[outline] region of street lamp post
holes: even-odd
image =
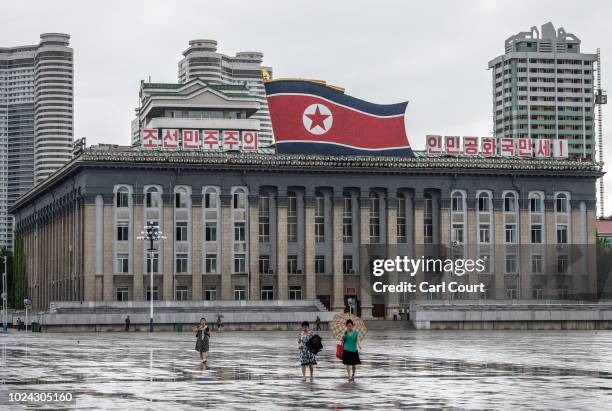
[[[149,292],[150,306],[150,316],[149,331],[154,332],[153,302],[154,272],[154,242],[166,238],[159,229],[159,227],[152,222],[149,223],[137,238],[149,242],[149,247],[148,252],[150,264],[150,288]]]

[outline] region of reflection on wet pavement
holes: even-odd
[[[194,349],[195,341],[191,333],[154,333],[36,334],[14,333],[0,336],[1,364],[0,408],[5,409],[9,391],[71,391],[75,397],[77,409],[188,409],[196,407],[213,407],[217,409],[355,409],[408,408],[432,409],[449,408],[474,409],[600,409],[612,401],[612,332],[537,332],[420,332],[375,330],[368,334],[361,357],[363,363],[357,370],[357,383],[347,383],[345,369],[335,357],[335,343],[327,332],[321,333],[325,348],[319,355],[314,380],[303,382],[297,362],[296,332],[230,332],[212,335],[209,367],[202,366]]]

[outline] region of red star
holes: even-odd
[[[317,104],[315,112],[312,114],[306,114],[306,115],[311,121],[310,129],[311,131],[314,127],[319,126],[324,130],[326,130],[326,128],[324,124],[324,120],[328,117],[330,117],[330,115],[321,114],[320,110],[318,105]]]

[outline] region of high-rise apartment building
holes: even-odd
[[[12,231],[10,218],[7,211],[17,198],[70,160],[73,137],[73,50],[69,46],[70,35],[58,33],[41,34],[40,44],[34,45],[0,48],[0,247],[12,245]]]
[[[262,147],[269,146],[274,142],[270,118],[263,80],[265,76],[272,77],[272,69],[262,65],[263,56],[261,52],[246,51],[236,53],[235,57],[222,54],[217,52],[217,42],[213,40],[198,39],[189,41],[189,46],[183,53],[183,58],[178,65],[178,79],[179,83],[185,83],[195,78],[199,78],[209,84],[244,84],[248,87],[252,94],[257,96],[260,103],[260,108],[251,118],[260,121],[259,140]]]
[[[488,66],[492,73],[494,133],[496,137],[562,139],[567,141],[569,157],[593,159],[595,150],[594,121],[594,63],[597,59],[597,54],[581,53],[581,41],[577,36],[565,32],[564,28],[555,29],[552,23],[548,22],[541,27],[541,31],[535,26],[528,32],[521,32],[505,40],[505,53],[488,62]]]

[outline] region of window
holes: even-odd
[[[150,188],[146,193],[146,207],[149,208],[155,208],[159,207],[159,195],[158,191],[154,188]]]
[[[543,272],[543,259],[541,254],[535,254],[531,256],[531,270],[533,274],[538,274]]]
[[[542,200],[541,195],[536,193],[535,195],[534,193],[530,199],[530,211],[533,213],[541,213],[542,211]]]
[[[153,289],[153,300],[159,300],[159,297],[158,286],[154,286]],[[150,301],[151,299],[151,290],[150,286],[147,286],[146,291],[147,297],[147,301]]]
[[[460,223],[459,224],[455,223],[452,227],[452,237],[451,239],[453,242],[462,243],[464,242],[463,231],[463,225],[464,224]]]
[[[353,240],[353,234],[352,215],[353,211],[352,202],[352,198],[349,194],[345,194],[343,204],[343,243],[351,243]]]
[[[217,207],[217,193],[215,189],[210,188],[205,191],[205,208],[208,209],[216,209]]]
[[[401,193],[398,197],[397,223],[397,243],[407,243],[407,235],[406,212],[406,206],[407,198]]]
[[[234,241],[237,242],[244,242],[246,241],[245,228],[245,222],[235,222],[234,225]]]
[[[176,273],[187,273],[188,271],[188,255],[183,253],[179,254],[177,252],[176,257]]]
[[[479,258],[480,259],[482,260],[483,265],[484,269],[480,272],[482,273],[480,274],[489,273],[491,272],[490,267],[491,263],[491,259],[489,254],[481,254]]]
[[[207,286],[204,291],[204,297],[206,301],[212,301],[217,300],[217,287],[215,286]]]
[[[127,253],[118,253],[116,259],[116,272],[119,273],[128,273],[129,271],[129,258]]]
[[[557,243],[560,244],[567,244],[568,240],[568,230],[567,225],[557,225]]]
[[[217,255],[212,253],[207,253],[205,257],[205,272],[208,273],[217,273]]]
[[[270,197],[266,195],[259,197],[259,243],[266,243],[270,241]]]
[[[206,242],[216,242],[217,240],[217,223],[215,222],[206,222],[205,225],[205,236]]]
[[[567,196],[562,193],[557,195],[555,203],[556,212],[559,213],[567,213],[568,211],[568,205]]]
[[[505,227],[505,243],[510,244],[515,244],[517,241],[517,239],[516,224],[506,224]]]
[[[297,197],[295,192],[289,192],[288,195],[287,223],[287,242],[297,242],[297,235],[298,237],[297,228]]]
[[[129,222],[125,221],[119,221],[121,222],[117,222],[117,241],[128,241],[129,239]]]
[[[506,299],[514,300],[518,298],[518,291],[516,287],[517,286],[510,286],[505,289]]]
[[[325,272],[325,256],[323,255],[316,255],[315,258],[315,273],[318,274],[324,274]]]
[[[179,301],[186,301],[188,298],[188,286],[177,286],[176,289],[176,300]]]
[[[489,224],[480,224],[479,227],[479,242],[482,243],[490,243],[490,228]]]
[[[175,207],[179,209],[182,209],[187,208],[187,192],[183,189],[181,188],[176,191],[175,196]]]
[[[478,211],[487,213],[490,212],[490,198],[488,194],[486,193],[480,193],[478,196]]]
[[[116,207],[119,208],[127,208],[129,205],[129,194],[127,189],[125,188],[121,188],[117,191],[116,196]],[[117,300],[120,301],[124,301],[122,300]]]
[[[117,287],[116,292],[116,300],[119,301],[128,301],[128,287]]]
[[[508,254],[510,255],[506,255],[505,262],[505,272],[508,273],[516,273],[517,271],[517,266],[516,255],[512,254]]]
[[[464,210],[463,198],[463,194],[459,192],[456,192],[452,194],[451,199],[451,208],[453,212],[463,212]]]
[[[371,244],[380,243],[380,197],[374,193],[370,195],[369,220],[369,240]]]
[[[260,255],[259,258],[259,273],[262,274],[269,274],[271,273],[270,262],[270,256],[268,255]]]
[[[531,228],[531,243],[533,244],[537,244],[542,243],[542,226],[539,224],[533,224]]]
[[[246,299],[246,291],[244,286],[235,286],[234,291],[234,299],[237,301],[241,301]]]
[[[298,257],[295,255],[289,255],[287,261],[287,268],[288,274],[297,274],[298,272]]]
[[[243,189],[236,189],[233,195],[233,208],[236,209],[244,209],[246,206],[246,197],[245,193]]]
[[[566,274],[567,272],[569,262],[568,255],[564,254],[559,254],[557,257],[557,273],[560,274]]]
[[[146,266],[147,272],[148,273],[152,272],[151,271],[151,263],[153,263],[153,272],[155,273],[159,273],[159,254],[158,252],[154,252],[152,253],[153,255],[151,259],[151,252],[147,252]]]
[[[315,238],[316,242],[325,242],[325,198],[319,193],[317,192],[315,202]]]
[[[301,286],[290,286],[289,289],[289,299],[292,300],[301,300],[302,298],[302,290]]]
[[[424,196],[424,243],[429,244],[433,243],[433,200],[431,194],[427,193]]]
[[[516,204],[516,197],[514,193],[506,193],[504,196],[504,211],[507,212],[516,212],[517,207]]]
[[[343,273],[346,274],[354,274],[353,263],[353,256],[351,255],[344,255],[343,258]]]
[[[273,300],[274,294],[274,290],[273,286],[263,286],[261,289],[261,300],[265,301],[269,300]]]
[[[188,229],[187,222],[178,222],[177,221],[175,231],[176,229],[176,241],[179,242],[183,242],[188,241]]]
[[[234,255],[234,272],[237,273],[245,273],[246,271],[246,259],[245,254],[241,253],[238,253]]]
[[[544,291],[542,286],[534,286],[532,290],[532,298],[536,300],[542,300],[544,296]]]

